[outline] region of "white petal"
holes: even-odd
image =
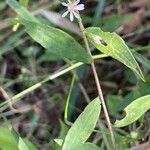
[[[84,10],[84,4],[80,4],[76,6],[75,5],[75,9],[81,11],[79,10]]]
[[[79,14],[77,12],[73,11],[74,16],[78,19],[80,18]]]
[[[62,5],[68,7],[68,4],[63,2]]]
[[[76,5],[80,3],[80,0],[76,0],[74,3],[74,5]]]
[[[67,11],[64,13],[63,13],[62,17],[66,17],[67,16],[69,12]]]
[[[70,13],[70,21],[73,21],[74,19],[73,13]]]

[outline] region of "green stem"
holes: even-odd
[[[16,95],[12,97],[12,99],[13,103],[17,102],[19,99],[20,98],[21,98],[27,94],[35,90],[36,89],[37,89],[47,82],[56,78],[74,69],[84,64],[80,62],[75,64],[74,65],[67,68],[55,74],[51,75],[47,78],[36,84],[23,91]],[[6,101],[0,104],[0,107],[10,102],[9,101],[9,100]]]
[[[45,79],[38,83],[34,85],[19,93],[11,98],[12,99],[12,103],[14,103],[18,101],[19,101],[19,99],[28,94],[29,93],[30,93],[35,90],[39,88],[44,84],[49,81],[55,79],[60,76],[63,75],[72,70],[79,67],[80,66],[84,64],[85,63],[79,62],[61,71],[59,71],[59,72],[52,75],[51,75]],[[3,106],[3,109],[0,110],[2,111],[8,108],[8,104],[10,100],[6,100],[6,101],[0,104],[0,108],[1,107]],[[104,54],[100,54],[92,57],[94,58],[92,59],[98,59],[108,57],[108,56]],[[5,106],[3,105],[7,105]]]
[[[65,108],[64,119],[66,124],[70,125],[71,124],[68,120],[68,112],[70,99],[71,93],[76,79],[76,77],[77,76],[73,75],[70,87],[68,96],[67,97]]]

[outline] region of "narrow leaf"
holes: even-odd
[[[114,126],[117,127],[121,127],[126,126],[132,123],[140,118],[150,107],[150,95],[146,95],[148,96],[144,96],[139,98],[135,100],[125,108],[126,115],[125,118],[121,119],[123,120],[118,120],[116,121]]]
[[[25,20],[21,20],[21,23],[25,26],[27,30],[26,31],[34,40],[40,44],[50,52],[60,58],[66,59],[75,60],[86,63],[91,63],[92,59],[90,55],[85,51],[83,47],[79,44],[68,34],[59,29],[45,25]]]
[[[123,39],[115,33],[105,32],[103,32],[100,28],[94,27],[90,27],[85,30],[85,32],[89,38],[89,39],[93,45],[103,53],[107,54],[109,56],[114,57],[112,58],[116,59],[121,62],[132,70],[144,81],[145,81],[143,74],[141,70],[132,53],[128,47],[125,43]]]
[[[77,148],[77,145],[81,145],[84,144],[91,134],[94,128],[99,117],[100,112],[101,108],[100,102],[99,98],[97,98],[91,102],[80,115],[75,122],[68,132],[68,134],[66,136],[62,150],[74,150],[72,149]]]
[[[17,1],[13,0],[7,0],[8,5],[16,12],[21,19],[18,19],[18,22],[22,24],[26,27],[27,31],[27,32],[34,40],[40,44],[45,48],[48,49],[47,55],[49,53],[57,56],[60,58],[65,59],[76,60],[85,63],[91,63],[92,61],[92,59],[90,55],[86,52],[84,48],[69,35],[63,31],[59,29],[45,25],[41,24],[40,23],[25,7],[19,5]]]

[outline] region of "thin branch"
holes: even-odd
[[[94,62],[91,63],[92,70],[95,80],[96,85],[97,87],[98,95],[101,101],[104,112],[108,126],[111,136],[112,143],[115,150],[115,139],[113,130],[112,125],[110,121],[109,115],[107,110],[103,94],[100,83],[96,69]],[[84,32],[84,28],[81,17],[79,19],[79,24],[83,37],[86,49],[88,53],[92,56],[89,45],[87,38]]]

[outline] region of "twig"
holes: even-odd
[[[100,83],[96,69],[94,62],[91,63],[92,70],[95,80],[97,88],[99,98],[100,98],[103,108],[104,112],[107,122],[108,126],[111,136],[112,143],[115,150],[115,139],[112,127],[109,116],[106,106],[104,98],[101,87]],[[79,24],[83,37],[86,49],[88,53],[92,56],[89,45],[87,38],[84,32],[84,28],[81,17],[79,19]]]

